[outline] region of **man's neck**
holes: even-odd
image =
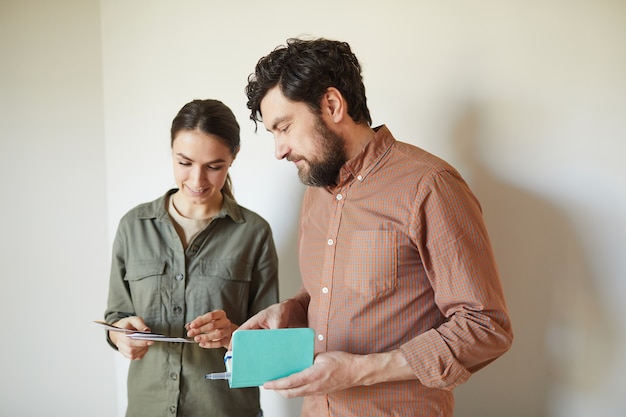
[[[346,155],[348,160],[350,160],[363,151],[365,147],[374,137],[375,133],[373,129],[365,123],[357,124],[353,123],[349,128],[345,130],[344,137],[346,145]]]

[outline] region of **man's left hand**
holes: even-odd
[[[312,366],[302,371],[280,379],[268,382],[263,385],[264,389],[274,390],[285,397],[288,398],[313,395],[321,395],[346,389],[357,385],[361,385],[359,373],[360,369],[357,363],[364,356],[351,354],[343,352],[325,352],[317,355]]]

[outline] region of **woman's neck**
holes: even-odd
[[[216,216],[222,208],[223,196],[220,192],[213,201],[211,201],[207,204],[193,204],[180,195],[180,190],[171,196],[174,207],[181,216],[191,219],[200,220],[211,218]]]

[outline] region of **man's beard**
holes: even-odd
[[[313,160],[309,159],[305,159],[307,167],[300,168],[298,174],[302,183],[308,186],[312,186],[323,187],[335,184],[341,168],[347,161],[343,138],[331,131],[321,118],[322,117],[318,117],[315,126],[316,148],[320,155]]]

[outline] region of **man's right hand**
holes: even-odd
[[[292,300],[288,300],[272,305],[254,315],[240,326],[238,330],[265,329],[272,329],[289,327],[289,311],[290,309],[289,304]]]

